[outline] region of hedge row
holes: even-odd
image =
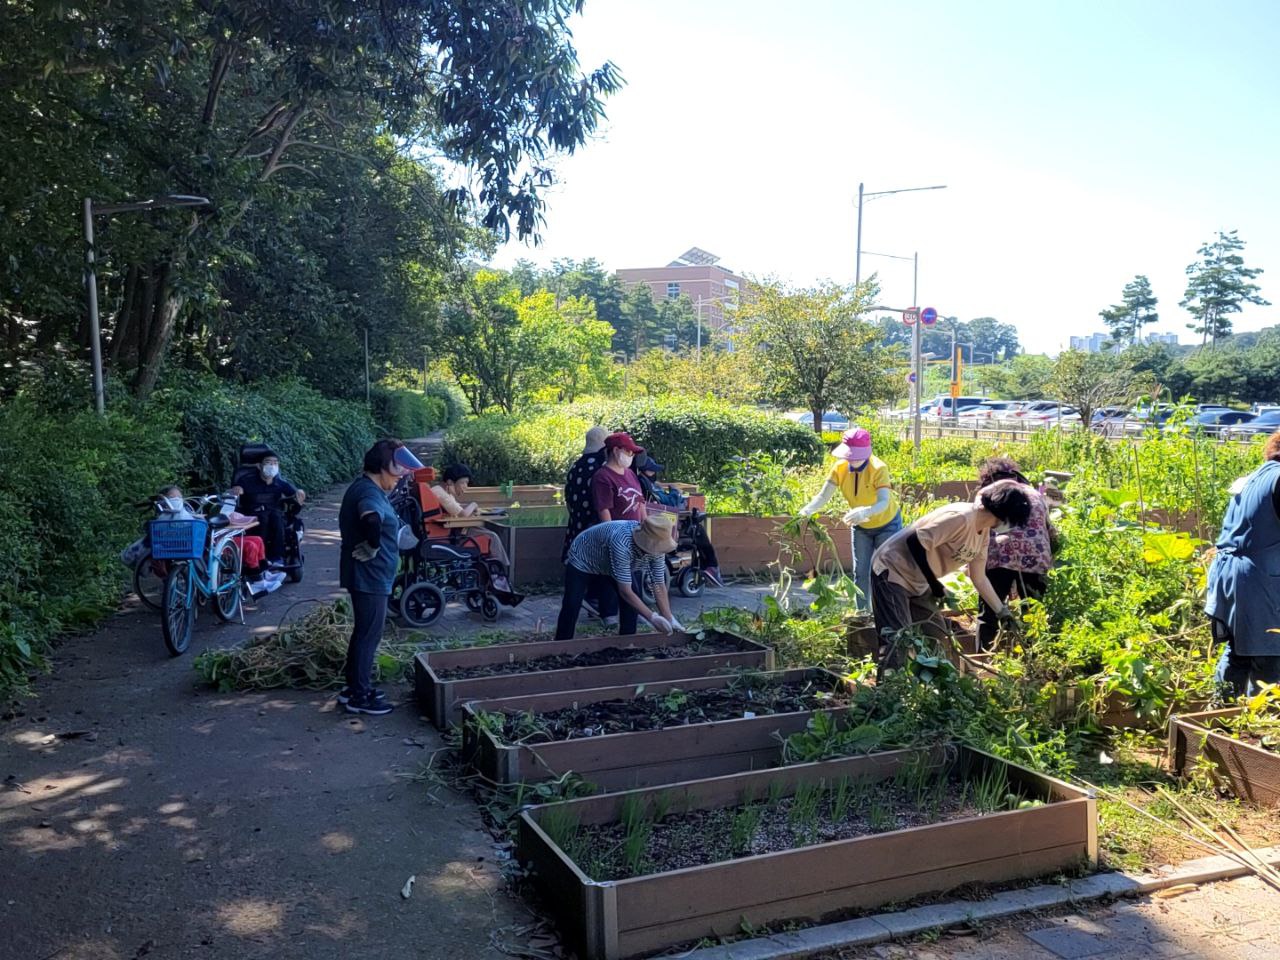
[[[457,423],[447,434],[441,463],[465,462],[474,470],[477,484],[562,482],[568,467],[582,451],[583,435],[594,423],[611,430],[625,430],[667,467],[666,478],[709,485],[721,477],[734,458],[757,451],[767,451],[780,460],[805,465],[820,462],[824,450],[817,436],[803,425],[753,409],[700,398],[676,398],[621,401],[593,398],[553,409],[538,409],[519,416],[486,415]]]
[[[375,437],[374,423],[363,404],[330,400],[298,383],[260,384],[251,389],[206,376],[183,378],[157,394],[153,401],[141,407],[113,394],[107,417],[93,415],[85,393],[65,391],[60,380],[32,386],[0,405],[0,697],[25,686],[28,673],[41,665],[54,635],[91,626],[117,607],[128,574],[117,555],[139,532],[148,512],[138,505],[167,482],[183,481],[189,493],[224,486],[230,479],[242,441],[265,440],[280,454],[287,476],[314,490],[358,474],[362,455]]]

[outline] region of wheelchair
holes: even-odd
[[[292,498],[281,501],[281,508],[284,518],[284,571],[289,583],[300,583],[303,578],[304,563],[303,542],[305,523],[301,517],[302,505]],[[261,443],[247,443],[240,448],[239,461],[233,476],[232,485],[242,485],[242,481],[256,473],[262,460],[269,455],[275,455],[271,448]]]
[[[419,540],[415,547],[400,553],[400,565],[389,601],[389,611],[413,628],[426,628],[439,619],[448,603],[461,599],[469,610],[492,622],[498,618],[500,605],[516,606],[524,599],[523,595],[499,588],[495,582],[508,582],[509,572],[501,561],[486,554],[485,546],[469,528],[446,529],[440,526],[437,519],[444,513],[430,487],[435,471],[429,467],[417,470],[393,491],[390,499],[400,518]],[[480,531],[486,537],[493,536],[487,531]]]
[[[679,513],[677,523],[677,545],[675,550],[665,556],[668,588],[687,598],[695,598],[701,595],[705,586],[701,554],[697,546],[698,535],[705,530],[706,515],[695,508]],[[638,581],[639,597],[652,607],[655,601],[651,579],[646,572]]]

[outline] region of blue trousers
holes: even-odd
[[[388,596],[384,594],[354,591],[350,592],[353,614],[353,632],[350,639],[344,669],[346,684],[352,698],[364,698],[373,692],[372,674],[377,648],[382,638],[387,610]]]
[[[1229,642],[1224,647],[1218,663],[1215,676],[1218,682],[1230,687],[1234,695],[1253,695],[1259,692],[1261,683],[1275,684],[1280,682],[1280,656],[1247,656],[1235,654]]]
[[[860,595],[859,609],[870,610],[872,605],[871,580],[872,573],[871,564],[873,553],[884,541],[903,528],[902,519],[900,511],[888,523],[876,528],[866,528],[855,526],[851,528],[852,559],[854,567],[853,578]]]

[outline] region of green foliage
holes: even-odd
[[[1202,336],[1202,343],[1210,339],[1215,346],[1221,338],[1231,332],[1231,315],[1240,312],[1245,304],[1270,305],[1260,294],[1260,287],[1252,281],[1263,272],[1260,268],[1247,268],[1240,253],[1246,245],[1233,230],[1229,232],[1219,231],[1217,238],[1203,245],[1197,252],[1201,259],[1187,266],[1188,285],[1180,305],[1192,315],[1194,322],[1187,327]]]
[[[619,401],[595,397],[553,409],[537,408],[516,416],[489,415],[473,418],[449,429],[443,454],[445,462],[465,462],[476,472],[476,484],[519,483],[561,483],[572,461],[581,454],[584,433],[595,423],[611,430],[625,430],[666,466],[668,479],[707,484],[719,478],[735,458],[762,449],[797,463],[816,463],[822,452],[817,439],[807,428],[782,418],[715,401],[676,397],[648,400]]]
[[[446,425],[447,411],[445,402],[438,396],[424,396],[421,392],[377,386],[371,389],[370,395],[372,415],[378,434],[400,438],[421,438]]]
[[[302,488],[318,490],[337,480],[347,480],[359,473],[362,456],[376,437],[372,421],[363,404],[327,399],[313,389],[295,381],[264,383],[251,390],[210,377],[185,377],[156,396],[159,405],[176,415],[189,454],[191,475],[200,483],[222,486],[230,484],[243,442],[264,441],[280,456],[282,473]]]
[[[133,503],[180,475],[186,462],[171,418],[154,409],[133,415],[114,411],[101,419],[88,410],[53,409],[24,396],[0,404],[0,570],[6,571],[0,578],[0,696],[25,686],[27,672],[40,666],[51,639],[59,632],[86,628],[116,607],[124,575],[118,552],[139,535],[139,513]]]

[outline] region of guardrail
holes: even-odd
[[[1059,430],[1065,433],[1077,431],[1082,426],[1076,421],[1046,424],[1040,427],[1014,427],[1003,425],[960,424],[943,421],[921,421],[921,439],[935,439],[952,438],[967,439],[1024,441],[1047,430]],[[1100,437],[1111,440],[1133,439],[1141,440],[1146,432],[1145,428],[1116,424],[1106,424],[1100,429],[1095,428],[1093,432]],[[910,420],[894,424],[903,439],[910,440],[913,436],[913,427]],[[1213,438],[1220,443],[1250,443],[1254,438],[1218,436]]]

